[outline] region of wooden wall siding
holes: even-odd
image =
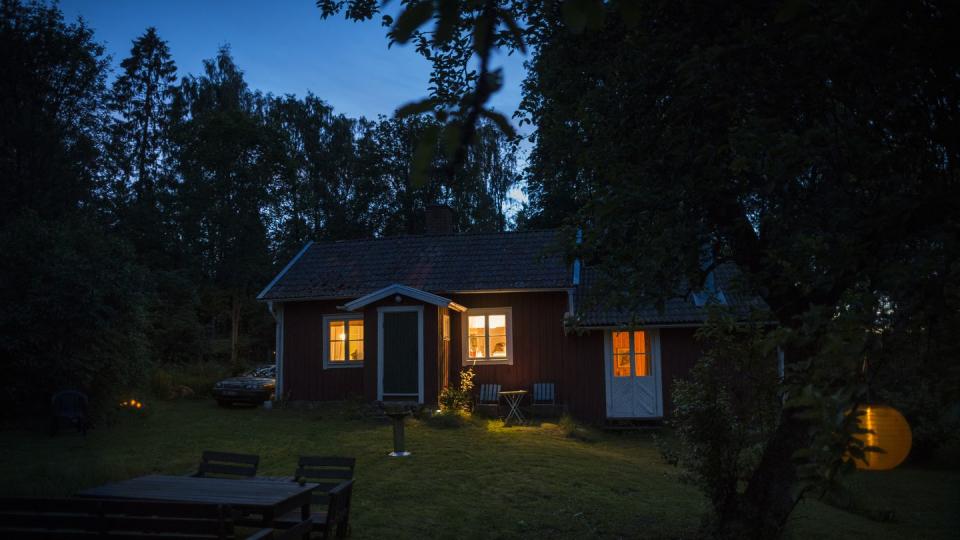
[[[694,337],[697,328],[662,328],[660,332],[661,350],[661,363],[663,398],[663,406],[664,416],[670,416],[672,409],[672,386],[675,379],[684,377],[692,368],[702,353],[702,348]]]
[[[310,302],[292,302],[284,304],[284,353],[283,366],[285,399],[310,401],[339,400],[364,394],[364,373],[371,362],[375,365],[376,360],[367,351],[368,324],[365,324],[365,357],[364,368],[351,368],[323,369],[323,316],[330,314],[345,314],[336,307],[341,301]]]
[[[581,335],[566,335],[563,325],[563,317],[568,308],[566,292],[546,292],[542,293],[473,294],[457,295],[451,299],[469,308],[512,307],[513,365],[477,365],[475,384],[498,383],[506,390],[526,389],[532,391],[532,384],[539,382],[554,382],[560,403],[565,404],[573,415],[590,419],[602,419],[605,414],[605,388],[602,332],[596,331]],[[463,364],[462,349],[462,329],[465,319],[461,313],[453,313],[451,319],[451,360],[450,383],[456,384]]]
[[[558,399],[573,415],[590,420],[602,420],[606,413],[606,387],[602,329],[579,335],[565,333],[562,322],[568,306],[566,293],[539,293],[469,294],[453,296],[453,300],[469,308],[511,307],[514,363],[510,365],[480,365],[476,367],[476,384],[499,383],[506,389],[531,389],[538,382],[555,382]],[[450,310],[451,332],[448,361],[444,361],[445,351],[440,330],[445,309],[406,298],[397,304],[392,297],[364,308],[365,363],[363,368],[322,369],[322,321],[325,314],[343,314],[336,307],[345,301],[292,302],[285,304],[285,353],[284,364],[285,388],[291,399],[316,401],[345,399],[356,394],[374,402],[377,398],[377,306],[424,305],[424,398],[427,405],[435,405],[439,392],[445,384],[458,384],[462,360],[462,314]],[[674,379],[687,373],[702,352],[693,337],[694,328],[664,328],[660,330],[664,405],[664,412],[667,416],[672,406],[671,387]]]

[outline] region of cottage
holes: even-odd
[[[568,265],[557,249],[557,231],[451,234],[449,207],[430,207],[427,216],[427,234],[364,240],[308,243],[258,295],[275,316],[279,395],[291,400],[324,401],[359,396],[367,400],[400,400],[436,404],[440,390],[457,380],[460,367],[475,365],[476,383],[500,383],[504,389],[529,389],[537,382],[554,382],[558,399],[577,417],[595,420],[619,418],[658,419],[670,408],[670,382],[690,369],[700,353],[693,334],[705,318],[704,300],[696,295],[667,302],[666,310],[627,314],[605,309],[577,310],[578,299],[590,285],[590,270]],[[565,319],[576,312],[586,332],[566,332]],[[722,287],[715,286],[713,298],[726,303]],[[630,319],[642,321],[641,327],[622,327]]]

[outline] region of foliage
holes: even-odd
[[[472,367],[462,368],[460,375],[460,380],[457,386],[449,385],[443,388],[438,399],[439,405],[442,411],[449,412],[455,412],[459,411],[468,413],[472,410],[474,403],[473,393],[475,372]]]
[[[4,285],[0,290],[0,352],[6,363],[0,407],[4,414],[45,411],[52,393],[66,389],[78,389],[87,393],[96,412],[113,406],[116,394],[138,387],[149,364],[149,356],[146,348],[142,274],[131,258],[129,247],[106,236],[96,225],[81,219],[62,220],[56,223],[44,221],[35,214],[27,213],[0,229],[0,275],[4,276]]]
[[[2,263],[4,350],[24,365],[47,366],[61,340],[75,331],[56,326],[77,319],[77,341],[68,347],[71,356],[96,359],[85,373],[72,361],[64,362],[64,374],[42,384],[73,384],[100,388],[149,386],[151,378],[147,363],[175,367],[176,383],[204,394],[224,363],[235,369],[272,359],[275,322],[255,293],[309,240],[333,240],[424,232],[423,208],[435,202],[456,205],[456,226],[460,231],[507,229],[507,193],[518,181],[515,146],[493,127],[478,126],[476,147],[466,154],[462,171],[429,186],[410,181],[419,134],[434,129],[436,122],[425,115],[373,120],[340,116],[318,96],[267,96],[249,87],[226,46],[204,64],[203,71],[178,80],[170,47],[154,27],[135,38],[109,86],[110,65],[93,33],[83,22],[66,23],[56,5],[3,0],[0,10],[0,161],[0,236],[12,252]],[[48,390],[18,376],[4,381],[3,402],[37,406],[49,398]],[[443,169],[448,158],[440,152],[429,165],[430,172]],[[106,369],[122,352],[128,360],[116,373]],[[36,304],[24,291],[42,291]],[[32,325],[22,339],[15,337],[28,321]],[[76,264],[71,276],[60,259]],[[85,293],[88,303],[68,303]],[[96,395],[97,403],[114,402]]]
[[[710,500],[717,516],[736,504],[742,481],[749,479],[758,466],[763,447],[777,423],[779,412],[779,384],[775,351],[770,348],[770,328],[762,323],[747,325],[738,324],[735,318],[715,309],[707,325],[698,330],[697,338],[705,345],[705,352],[688,376],[673,382],[673,407],[669,423],[679,444],[679,463],[686,473],[686,478],[701,489]]]
[[[558,421],[557,425],[560,431],[565,437],[579,440],[583,442],[596,442],[597,438],[590,430],[580,425],[571,415],[564,413]]]
[[[426,416],[424,420],[428,426],[441,429],[450,429],[462,427],[466,424],[469,419],[469,413],[461,409],[441,409],[440,412]]]

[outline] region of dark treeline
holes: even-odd
[[[57,8],[3,0],[0,21],[0,227],[0,352],[7,367],[0,401],[5,405],[43,404],[53,390],[78,386],[101,398],[139,385],[157,364],[228,363],[236,368],[272,358],[273,322],[265,307],[253,301],[258,289],[309,239],[341,239],[422,232],[425,205],[445,202],[456,208],[456,227],[461,230],[505,230],[507,193],[518,182],[515,145],[492,127],[483,125],[464,165],[453,177],[442,175],[420,186],[410,183],[411,160],[418,137],[434,120],[430,117],[357,119],[338,114],[318,96],[275,96],[250,89],[226,46],[205,62],[203,72],[179,79],[167,43],[150,27],[137,39],[115,73],[90,27],[65,21]],[[435,171],[444,170],[444,152],[437,152]]]

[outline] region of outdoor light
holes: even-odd
[[[866,457],[868,461],[855,460],[855,464],[858,469],[873,470],[890,470],[901,464],[909,454],[912,444],[912,431],[906,420],[901,413],[891,407],[883,405],[868,405],[861,408],[863,414],[860,418],[860,427],[870,431],[869,433],[855,435],[867,446],[873,446],[881,448],[883,452],[869,452]]]

